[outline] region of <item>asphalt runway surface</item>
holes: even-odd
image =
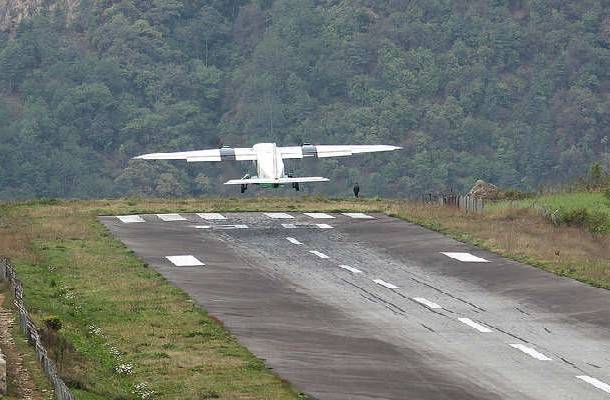
[[[220,320],[246,346],[285,379],[314,399],[610,399],[610,292],[564,278],[501,257],[412,224],[383,215],[304,214],[292,212],[284,215],[259,213],[179,214],[100,217],[101,221],[135,253]]]

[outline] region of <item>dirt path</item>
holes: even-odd
[[[7,363],[7,378],[9,390],[9,396],[21,399],[30,400],[41,400],[46,397],[36,388],[36,385],[30,373],[26,367],[23,356],[16,347],[14,337],[13,339],[12,330],[16,323],[15,317],[11,311],[3,307],[5,297],[5,293],[0,293],[0,347],[5,356]]]

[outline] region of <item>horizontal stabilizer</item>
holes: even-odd
[[[320,177],[296,177],[294,178],[261,178],[239,179],[235,179],[225,182],[225,184],[230,185],[253,184],[288,184],[295,183],[318,182],[325,182],[330,180],[328,178]]]

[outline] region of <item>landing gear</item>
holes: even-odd
[[[292,188],[296,190],[294,191],[300,191],[300,187],[299,182],[295,182],[292,184]]]
[[[360,198],[359,197],[360,188],[358,183],[355,183],[354,188],[353,186],[353,191],[356,198]]]

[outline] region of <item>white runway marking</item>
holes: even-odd
[[[196,225],[192,226],[193,228],[198,229],[247,229],[249,225],[239,224],[227,224],[223,225]]]
[[[362,271],[356,268],[346,265],[339,265],[339,267],[346,270],[351,272],[355,274],[361,274],[362,272]]]
[[[334,227],[328,224],[315,224],[318,228],[323,229],[331,229]]]
[[[287,229],[306,228],[311,228],[313,227],[321,229],[333,229],[333,226],[332,226],[328,224],[317,224],[297,223],[298,224],[292,223],[283,223],[282,226]]]
[[[273,219],[293,219],[295,218],[291,215],[286,213],[277,212],[273,212],[275,213],[265,213],[263,214]]]
[[[458,318],[459,321],[483,333],[488,333],[493,332],[492,330],[482,325],[475,322],[468,318]]]
[[[389,289],[398,289],[398,287],[388,282],[384,281],[380,279],[376,279],[372,281],[374,282]]]
[[[123,216],[116,216],[121,222],[126,223],[137,223],[146,222],[145,220],[138,215],[127,215]]]
[[[227,218],[223,215],[219,213],[197,213],[198,216],[203,219],[208,220],[226,220]]]
[[[605,392],[610,394],[610,385],[607,384],[597,379],[593,378],[589,376],[583,376],[585,375],[581,376],[576,376],[576,378],[588,383],[601,390]]]
[[[325,254],[318,251],[313,250],[309,251],[309,252],[319,257],[320,258],[324,259],[328,259],[330,257]]]
[[[375,218],[371,216],[363,213],[342,213],[342,214],[351,218],[358,219],[373,219]]]
[[[304,213],[304,215],[306,215],[315,219],[334,219],[335,217],[325,213]]]
[[[526,354],[527,354],[536,359],[542,361],[552,361],[552,359],[541,353],[533,349],[522,344],[509,344],[510,346],[519,350]]]
[[[303,245],[303,243],[294,238],[290,237],[286,237],[286,241],[287,240],[292,243],[296,245]]]
[[[156,214],[158,218],[159,218],[164,221],[168,222],[173,221],[183,221],[187,219],[183,217],[179,214]]]
[[[489,262],[488,260],[475,256],[469,253],[459,252],[441,252],[441,254],[443,254],[451,258],[464,262]]]
[[[415,301],[428,307],[432,309],[441,309],[443,308],[439,305],[424,298],[423,298],[417,297],[419,298],[413,298]]]
[[[178,255],[174,256],[166,256],[166,258],[176,266],[201,266],[205,265],[205,264],[198,260],[198,259],[191,255]]]

